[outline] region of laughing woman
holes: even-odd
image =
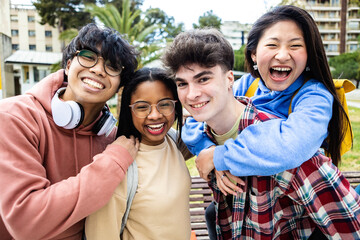
[[[181,132],[182,122],[182,107],[178,99],[176,84],[163,70],[154,68],[144,68],[137,71],[130,84],[125,85],[122,97],[119,124],[117,135],[132,135],[141,140],[138,153],[132,166],[127,173],[127,177],[118,187],[107,205],[87,218],[85,227],[87,240],[118,239],[128,240],[137,239],[168,239],[189,240],[191,231],[190,227],[189,196],[191,183],[190,176],[183,157],[175,142],[168,132],[169,132],[176,119],[179,132]],[[132,190],[137,192],[132,196],[126,194]],[[126,225],[122,218],[127,219]],[[127,204],[129,209],[127,214]]]

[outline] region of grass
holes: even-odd
[[[349,108],[349,114],[353,131],[354,136],[353,143],[353,148],[342,156],[342,161],[339,167],[340,171],[360,171],[360,108],[350,107]]]
[[[339,169],[342,171],[360,171],[360,108],[350,107],[349,105],[349,114],[353,131],[354,137],[353,144],[353,148],[342,156],[342,160],[340,166],[339,164]],[[187,163],[191,176],[197,176],[199,175],[196,168],[195,163],[195,157],[193,158],[188,160]]]

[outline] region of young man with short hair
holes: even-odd
[[[116,121],[105,104],[126,81],[130,81],[133,73],[137,66],[137,51],[123,39],[117,31],[107,28],[100,28],[93,24],[88,24],[81,29],[78,34],[63,51],[63,68],[43,79],[25,94],[0,100],[0,129],[1,133],[0,148],[0,214],[0,238],[4,240],[11,239],[58,239],[81,240],[83,234],[85,217],[104,206],[124,177],[127,170],[136,155],[139,144],[135,139],[122,136],[115,140],[116,131],[112,131]]]

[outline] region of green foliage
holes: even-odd
[[[95,17],[106,26],[114,29],[121,33],[131,44],[135,46],[140,50],[141,54],[139,61],[139,67],[141,67],[147,63],[151,61],[160,57],[160,53],[157,52],[161,48],[156,40],[150,43],[146,43],[146,39],[148,35],[159,29],[158,25],[145,26],[145,19],[141,17],[141,10],[138,9],[134,11],[131,11],[130,6],[130,0],[124,0],[121,13],[117,10],[115,6],[111,4],[106,4],[103,8],[93,4],[86,5],[85,10],[91,14],[91,16]],[[136,18],[138,21],[136,22]]]
[[[32,4],[36,7],[37,11],[41,17],[41,24],[48,24],[54,27],[58,27],[59,31],[61,32],[64,30],[72,28],[77,28],[93,21],[89,13],[82,11],[81,6],[87,3],[95,3],[97,0],[55,0],[57,1],[49,0],[37,0]]]
[[[341,171],[359,171],[360,169],[360,109],[358,108],[353,107],[349,107],[349,114],[351,122],[351,124],[354,136],[353,143],[353,148],[348,152],[343,155],[342,158],[340,167],[339,167]]]
[[[144,20],[145,18],[145,25],[143,26],[147,27],[155,25],[160,26],[157,30],[149,34],[146,39],[146,42],[151,42],[155,39],[172,39],[178,34],[183,31],[184,31],[184,25],[185,24],[181,23],[177,25],[176,26],[174,17],[170,17],[162,10],[158,8],[151,8],[147,10],[146,9]]]
[[[195,29],[200,28],[211,27],[220,30],[222,20],[216,15],[214,14],[212,10],[206,12],[203,14],[204,15],[199,17],[199,25],[195,24],[193,24],[193,28]]]
[[[346,53],[330,58],[329,63],[330,67],[332,67],[332,74],[333,78],[354,79],[359,79],[360,75],[359,69],[360,65],[359,63],[360,55],[358,51],[350,53]]]
[[[101,5],[111,4],[115,6],[119,11],[120,12],[122,12],[123,0],[100,0],[96,2]],[[140,6],[143,4],[144,0],[131,0],[131,4],[130,7],[131,11],[135,11],[136,9],[140,9]]]
[[[234,66],[234,70],[245,72],[246,72],[245,63],[245,50],[246,46],[244,45],[239,49],[234,51],[235,59]]]

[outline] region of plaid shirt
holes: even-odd
[[[224,196],[218,188],[214,174],[209,184],[213,191],[217,210],[217,231],[218,239],[307,239],[317,226],[329,239],[360,239],[360,198],[337,168],[332,164],[331,160],[318,152],[310,159],[297,168],[285,171],[272,176],[252,176],[243,178],[246,184],[243,192],[234,197],[233,195]],[[247,106],[241,118],[238,133],[248,126],[276,118],[274,115],[256,110],[250,99],[245,97],[239,97],[238,100]],[[216,143],[209,127],[205,127],[206,134]]]

